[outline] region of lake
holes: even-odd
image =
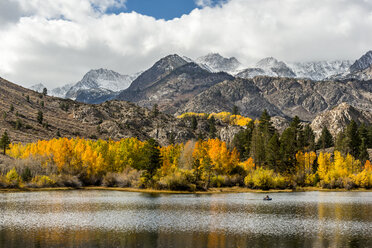
[[[76,190],[74,191],[64,191],[5,193],[0,193],[0,247],[178,247],[372,247],[372,192],[319,192],[271,193],[272,201],[262,201],[265,194],[253,193],[221,194],[153,194],[111,191],[92,191]]]

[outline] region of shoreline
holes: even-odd
[[[83,190],[87,191],[91,190],[112,191],[117,191],[138,193],[159,194],[216,194],[239,193],[288,193],[317,191],[322,192],[372,192],[372,189],[359,188],[350,190],[342,189],[326,189],[315,187],[303,187],[295,189],[272,189],[268,190],[254,189],[245,188],[241,187],[221,188],[211,188],[207,191],[197,191],[193,192],[187,191],[162,190],[150,189],[126,188],[107,187],[99,186],[88,186],[86,187],[77,188],[65,187],[43,188],[1,188],[0,193],[6,193],[29,192],[56,191],[62,191]]]

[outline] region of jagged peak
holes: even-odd
[[[371,50],[367,52],[357,60],[350,66],[350,71],[352,72],[361,71],[368,68],[368,67],[372,65],[372,50]]]

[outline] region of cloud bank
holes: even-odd
[[[25,86],[42,83],[51,88],[65,84],[77,82],[89,69],[102,67],[114,70],[124,74],[132,73],[146,69],[158,59],[169,54],[177,53],[193,58],[212,52],[218,52],[225,56],[234,56],[247,65],[251,64],[264,57],[272,56],[285,61],[306,61],[330,59],[356,59],[372,48],[372,0],[232,0],[212,6],[210,0],[196,0],[204,8],[194,10],[189,14],[169,21],[161,20],[135,13],[105,14],[109,8],[125,8],[125,0],[3,0],[0,3],[0,76]]]

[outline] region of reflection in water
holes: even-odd
[[[66,192],[41,192],[0,194],[0,247],[206,247],[372,247],[372,192],[334,192],[277,193],[271,195],[274,200],[270,202],[262,201],[262,194],[247,193],[237,194],[183,195],[144,194],[140,193],[95,191],[70,191]]]

